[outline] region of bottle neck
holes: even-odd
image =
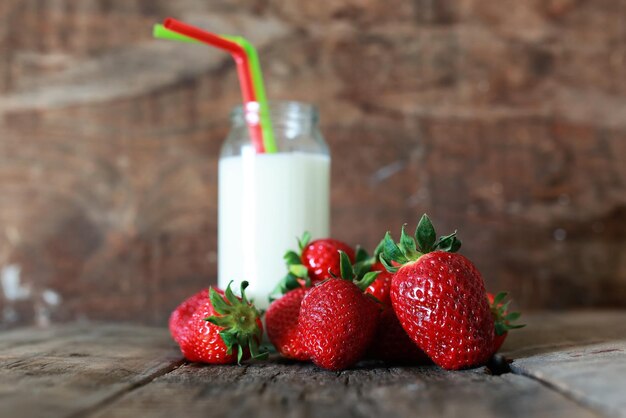
[[[318,128],[318,111],[313,105],[299,102],[270,102],[269,109],[271,124],[261,124],[262,135],[266,135],[270,126],[271,128],[270,134],[273,138],[277,153],[301,153],[329,155],[329,150]],[[248,121],[257,123],[262,120],[260,112],[254,105],[247,106],[245,110],[240,106],[236,107],[231,114],[231,129],[222,147],[221,152],[221,157],[237,156],[252,148],[251,131]]]
[[[275,132],[285,132],[288,136],[295,135],[311,134],[317,128],[319,116],[316,107],[307,103],[291,101],[269,102],[269,110],[272,126]],[[261,120],[261,115],[258,106],[250,105],[245,108],[241,105],[234,108],[231,114],[231,122],[234,127],[240,127],[245,126],[247,120],[255,122]]]

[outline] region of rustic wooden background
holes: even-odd
[[[523,308],[626,306],[626,0],[327,0],[308,2],[281,0],[1,0],[0,15],[0,326],[80,319],[112,319],[162,324],[178,300],[212,282],[216,274],[216,157],[228,129],[227,113],[239,100],[235,71],[228,56],[205,48],[151,40],[151,24],[171,15],[219,32],[244,34],[259,46],[271,98],[312,101],[321,108],[322,128],[333,153],[332,224],[335,237],[372,247],[387,229],[395,230],[427,210],[443,232],[457,227],[465,243],[464,250],[484,273],[490,289],[509,289]]]

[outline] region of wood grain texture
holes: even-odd
[[[0,327],[89,319],[126,320],[163,325],[171,309],[184,298],[213,282],[216,276],[217,154],[229,127],[228,111],[240,101],[234,66],[227,55],[195,45],[176,45],[151,39],[150,26],[169,14],[218,32],[242,33],[259,47],[270,98],[310,101],[320,106],[322,129],[333,153],[332,232],[339,239],[373,248],[386,230],[398,231],[403,223],[413,224],[421,213],[428,212],[442,232],[458,229],[466,252],[483,272],[489,289],[511,291],[520,307],[562,309],[574,307],[625,306],[626,294],[626,84],[626,0],[477,1],[323,0],[306,5],[286,0],[214,1],[188,0],[2,0],[0,8],[0,106],[0,294]]]
[[[556,314],[529,317],[528,328],[523,332],[512,334],[511,339],[504,348],[506,355],[515,359],[511,366],[512,371],[517,374],[531,377],[577,401],[609,416],[626,417],[626,337],[626,313],[605,312],[601,313],[588,313],[583,312],[564,316]]]
[[[83,413],[136,386],[141,385],[176,366],[181,360],[179,352],[162,329],[116,325],[86,324],[42,330],[31,329],[10,333],[3,333],[0,340],[0,417],[68,417]]]
[[[41,330],[29,329],[0,333],[0,415],[16,417],[136,417],[204,416],[225,417],[255,416],[262,417],[376,417],[385,416],[502,417],[583,417],[624,415],[623,392],[626,386],[623,376],[626,312],[581,312],[567,314],[545,313],[525,316],[527,327],[511,334],[502,352],[513,360],[510,373],[494,375],[484,368],[449,373],[435,366],[398,367],[369,362],[344,372],[327,372],[309,364],[295,363],[276,357],[242,366],[212,366],[182,363],[166,329],[100,324],[75,324]]]
[[[96,413],[94,417],[130,417],[139,415],[153,417],[167,417],[180,414],[190,417],[214,416],[219,417],[379,417],[383,416],[406,417],[422,416],[429,417],[521,417],[538,416],[565,417],[589,417],[595,415],[535,381],[513,375],[491,376],[482,371],[446,372],[434,367],[418,368],[369,367],[336,373],[321,370],[311,365],[285,364],[275,362],[240,367],[232,366],[209,367],[186,365],[121,398],[116,402]]]
[[[581,347],[572,347],[568,350],[524,358],[516,361],[512,367],[515,373],[532,377],[548,385],[556,388],[560,392],[578,401],[610,416],[626,417],[626,338],[605,343],[588,345]]]

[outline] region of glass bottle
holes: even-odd
[[[251,284],[246,292],[259,308],[267,307],[269,295],[279,281],[287,272],[283,256],[288,249],[297,249],[297,238],[308,230],[314,239],[329,236],[329,214],[330,156],[328,148],[318,128],[318,111],[313,105],[299,102],[272,102],[270,108],[278,153],[256,153],[249,136],[243,109],[240,105],[231,112],[231,130],[222,147],[219,161],[218,208],[218,284],[223,290],[232,279],[237,290],[239,282],[246,280]]]

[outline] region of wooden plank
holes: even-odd
[[[279,359],[268,363],[257,363],[246,366],[202,366],[193,364],[185,365],[122,397],[116,402],[95,413],[93,417],[169,417],[174,416],[197,417],[239,417],[243,416],[266,417],[379,417],[383,416],[404,417],[427,416],[450,417],[518,417],[539,416],[562,417],[586,417],[595,415],[535,381],[510,374],[493,377],[482,369],[458,372],[447,372],[435,367],[397,367],[389,368],[375,365],[337,373],[321,370],[309,364],[294,364]]]
[[[512,366],[514,372],[532,377],[547,384],[581,403],[612,416],[626,417],[626,339],[608,343],[591,345],[578,348],[533,356],[515,361]]]
[[[9,332],[2,332],[0,340],[0,349],[4,355],[7,349],[23,345],[29,345],[41,343],[54,338],[69,337],[85,331],[81,327],[75,326],[57,326],[59,325],[43,328],[21,328],[13,330]]]
[[[626,312],[526,315],[528,327],[510,335],[503,352],[514,359],[511,373],[495,376],[482,368],[458,372],[447,372],[435,367],[386,367],[377,363],[368,363],[354,369],[338,373],[323,371],[312,365],[295,363],[278,358],[243,366],[205,366],[197,364],[182,364],[180,357],[166,330],[126,325],[71,325],[44,330],[20,330],[0,334],[0,416],[22,417],[49,416],[129,417],[212,416],[299,417],[360,416],[425,416],[464,417],[517,416],[584,417],[623,414],[624,405],[619,396],[626,383],[619,375],[626,375],[624,356]]]
[[[66,417],[87,411],[131,388],[144,383],[176,366],[181,360],[180,355],[164,329],[122,325],[72,325],[46,330],[31,329],[1,334],[0,339],[6,347],[0,353],[0,417]]]
[[[511,365],[512,372],[538,380],[580,403],[610,416],[626,417],[626,312],[582,312],[570,314],[545,314],[528,317],[529,326],[515,335],[512,333],[507,346],[507,355],[515,359]]]
[[[509,358],[519,358],[562,350],[573,347],[600,343],[623,339],[626,335],[626,311],[600,311],[558,312],[544,312],[531,314],[525,313],[520,320],[520,323],[527,323],[526,327],[510,333],[502,349],[502,353]]]
[[[610,415],[617,415],[621,406],[618,393],[626,384],[616,379],[623,371],[618,367],[612,374],[610,360],[622,355],[623,351],[602,351],[599,346],[615,344],[626,334],[626,312],[582,312],[573,314],[551,313],[526,315],[527,328],[511,334],[504,348],[505,355],[514,359],[512,371],[526,376],[511,374],[492,376],[480,370],[449,373],[435,367],[415,368],[364,368],[337,373],[326,372],[309,365],[290,364],[283,361],[239,367],[208,367],[196,365],[186,365],[121,398],[95,415],[99,417],[126,417],[141,413],[148,416],[168,416],[182,411],[186,416],[237,416],[248,414],[259,416],[380,416],[386,414],[396,416],[433,415],[440,416],[590,416],[589,407]],[[564,384],[580,366],[595,379],[584,379],[584,373],[577,376],[587,385],[569,386]],[[568,373],[559,373],[559,364],[565,361],[571,366]],[[613,383],[611,388],[602,387],[603,378]],[[544,368],[549,375],[533,372],[534,368]],[[571,352],[566,360],[561,360],[562,352]],[[599,392],[605,394],[603,398],[593,398]],[[595,362],[595,369],[587,366]],[[557,366],[550,365],[555,359]]]

